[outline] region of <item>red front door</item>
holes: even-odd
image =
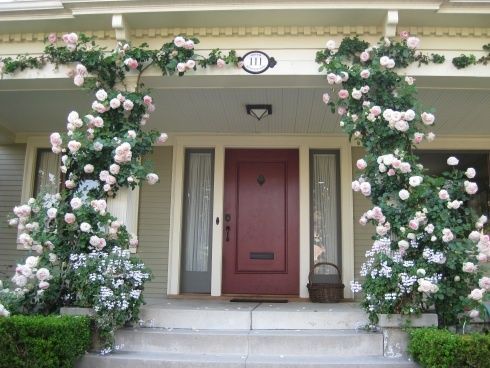
[[[227,149],[225,159],[225,187],[223,235],[223,294],[268,294],[299,295],[299,197],[298,150],[274,149]]]

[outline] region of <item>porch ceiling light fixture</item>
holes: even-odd
[[[257,104],[255,105],[249,104],[246,105],[246,110],[247,114],[252,116],[256,118],[259,121],[263,118],[272,114],[272,106],[269,104]]]

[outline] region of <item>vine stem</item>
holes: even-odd
[[[144,67],[142,69],[139,73],[136,81],[136,85],[135,92],[139,92],[140,82],[141,77],[144,72],[152,65],[154,64],[154,61],[152,61]]]

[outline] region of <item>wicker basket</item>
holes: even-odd
[[[310,271],[308,278],[309,282],[307,285],[311,302],[320,303],[334,303],[339,302],[343,298],[343,294],[344,286],[341,281],[342,280],[341,273],[339,269],[335,264],[327,262],[321,262],[314,265]],[[322,265],[328,265],[333,267],[337,270],[338,278],[338,283],[313,283],[312,278],[315,268]]]

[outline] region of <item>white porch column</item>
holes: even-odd
[[[299,222],[299,239],[300,243],[299,266],[299,296],[302,298],[308,298],[308,291],[306,286],[308,282],[308,276],[310,269],[310,210],[309,169],[309,146],[305,144],[300,146],[299,153],[299,195],[300,211]]]
[[[213,216],[212,249],[211,288],[211,296],[221,296],[222,276],[222,272],[223,230],[223,221],[224,185],[224,174],[225,152],[224,145],[220,144],[215,146],[214,169],[214,182],[213,205]],[[219,218],[219,224],[216,224],[216,218]]]

